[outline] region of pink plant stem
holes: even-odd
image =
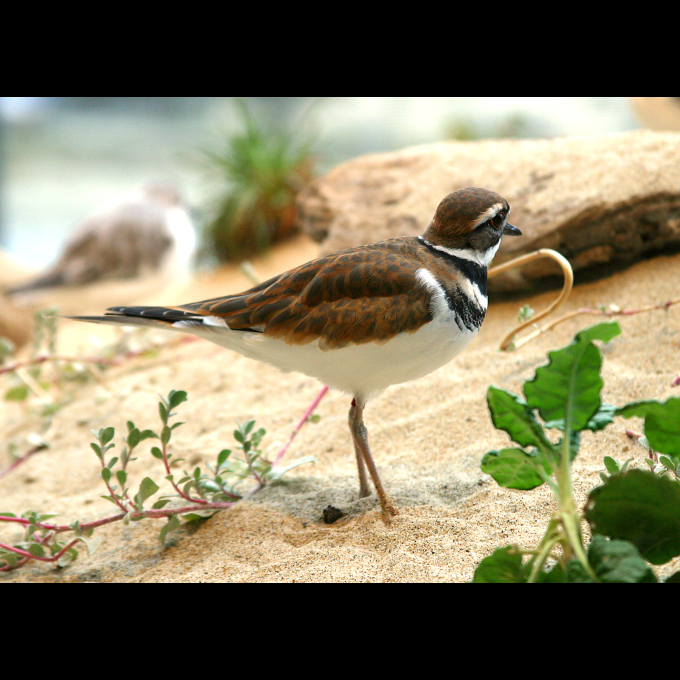
[[[8,467],[0,472],[0,478],[1,478],[12,471],[31,456],[36,453],[47,448],[48,448],[45,444],[40,444],[30,449],[24,454],[18,458]]]
[[[127,513],[131,519],[158,518],[167,517],[176,514],[181,514],[209,509],[221,510],[234,506],[234,502],[211,502],[201,505],[193,505],[176,508],[146,510],[139,512],[121,513],[94,521],[79,524],[80,531],[84,531],[97,528],[123,519]],[[57,533],[74,530],[71,525],[58,525],[35,522],[36,527]],[[12,522],[24,525],[33,524],[27,519],[0,515],[0,521]],[[3,548],[22,554],[19,549],[2,545]]]
[[[46,562],[55,562],[66,552],[78,542],[77,539],[72,541],[56,554],[50,557],[38,556],[34,555],[27,551],[0,543],[0,548],[10,551],[28,558]]]
[[[328,386],[324,386],[320,392],[311,404],[291,434],[288,440],[279,452],[274,460],[273,465],[278,464],[285,454],[294,439],[318,405],[328,390]]]

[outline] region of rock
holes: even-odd
[[[598,137],[568,137],[555,139],[445,142],[412,147],[396,152],[367,155],[339,165],[300,193],[298,207],[302,228],[321,244],[324,253],[397,236],[422,234],[441,199],[451,191],[469,185],[483,186],[502,194],[511,204],[511,222],[522,230],[523,238],[505,240],[493,263],[499,263],[539,248],[553,248],[569,259],[577,275],[599,274],[631,263],[642,256],[680,247],[680,133],[641,130]],[[556,264],[542,259],[490,281],[492,291],[520,291],[545,286],[545,279],[559,272]]]

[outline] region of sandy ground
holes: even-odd
[[[195,526],[187,524],[169,535],[165,548],[157,539],[163,520],[111,524],[96,531],[103,543],[92,557],[85,552],[65,570],[37,562],[0,576],[0,582],[469,582],[479,561],[498,547],[513,543],[530,548],[541,538],[555,503],[546,487],[526,492],[502,489],[480,471],[479,462],[487,451],[509,444],[506,436],[492,427],[484,396],[490,383],[518,392],[551,350],[566,345],[579,330],[600,320],[580,315],[514,352],[502,353],[496,348],[525,302],[540,311],[554,298],[554,291],[524,300],[492,303],[480,335],[466,351],[447,366],[416,382],[394,386],[367,406],[366,417],[374,457],[400,512],[389,527],[382,522],[375,496],[359,500],[356,466],[347,424],[348,396],[329,392],[317,409],[320,421],[306,424],[287,454],[287,461],[312,454],[317,463],[294,469],[281,482]],[[29,448],[26,435],[41,431],[52,447],[35,455],[0,480],[0,509],[18,514],[30,509],[58,514],[57,522],[87,521],[112,514],[113,506],[100,497],[106,490],[98,476],[99,464],[90,447],[90,429],[113,425],[120,434],[130,418],[141,428],[158,428],[157,396],[178,388],[188,391],[189,401],[178,408],[185,425],[175,431],[171,449],[191,467],[213,460],[220,449],[231,446],[234,423],[252,418],[268,431],[264,446],[281,446],[322,386],[300,374],[286,374],[200,340],[163,350],[157,357],[133,359],[76,389],[47,426],[27,406],[2,402],[0,470],[8,466],[7,442],[17,442],[19,453]],[[644,398],[664,400],[680,390],[670,385],[680,371],[680,307],[619,318],[623,334],[604,347],[604,400],[617,405]],[[630,310],[677,297],[680,289],[680,254],[644,261],[606,279],[576,287],[564,311],[613,303]],[[641,428],[640,422],[620,420],[596,435],[586,432],[574,472],[577,501],[581,505],[598,479],[605,454],[624,460],[632,455],[642,467],[644,454],[624,433],[626,427]],[[236,292],[250,285],[242,273],[235,268],[198,278],[172,299],[148,299],[171,304]],[[98,350],[92,342],[113,339],[119,330],[63,321],[60,332],[60,352],[92,355]],[[317,246],[301,239],[253,263],[262,279],[314,257]],[[161,482],[165,473],[144,442],[129,469],[132,490],[145,475]],[[347,514],[333,525],[323,524],[322,512],[330,503]],[[20,539],[14,525],[0,525],[0,543]],[[680,567],[678,559],[656,572],[669,574]]]

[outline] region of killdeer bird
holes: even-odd
[[[171,183],[155,181],[102,204],[77,227],[66,243],[58,260],[45,272],[4,292],[11,296],[22,296],[46,289],[86,285],[104,280],[133,278],[156,274],[175,278],[188,271],[195,250],[196,238],[190,218],[183,205],[178,191]]]
[[[487,268],[498,249],[503,235],[519,235],[521,231],[507,223],[509,204],[497,193],[481,188],[463,188],[444,197],[423,236],[398,238],[344,250],[315,260],[270,279],[242,293],[173,307],[113,307],[103,316],[69,317],[97,323],[152,326],[190,333],[283,370],[301,372],[352,396],[349,424],[357,461],[361,496],[370,495],[366,469],[375,487],[386,523],[398,512],[383,486],[371,454],[363,414],[366,402],[389,386],[420,378],[444,365],[464,349],[477,334],[487,311]]]

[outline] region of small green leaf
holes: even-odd
[[[127,475],[126,471],[122,470],[118,470],[117,472],[116,470],[116,476],[118,483],[122,486],[120,487],[125,487],[125,485],[127,481]]]
[[[499,485],[506,488],[529,490],[537,487],[544,483],[545,479],[539,472],[542,468],[546,476],[550,474],[550,465],[542,454],[530,454],[520,449],[514,448],[506,448],[499,451],[488,452],[482,459],[481,468],[483,472],[492,476]]]
[[[599,409],[587,423],[585,429],[593,431],[598,431],[602,429],[612,422],[617,411],[617,407],[609,404],[601,403]]]
[[[609,478],[604,485],[596,487],[590,492],[585,515],[594,532],[616,539],[626,540],[633,544],[644,558],[653,564],[662,564],[680,554],[680,484],[664,476],[659,476],[640,469],[633,469],[624,474],[615,475]]]
[[[28,397],[29,393],[28,387],[25,385],[21,385],[11,388],[5,392],[4,399],[8,401],[23,401]]]
[[[477,567],[474,574],[473,583],[525,583],[527,579],[522,562],[522,557],[513,546],[508,546],[496,549],[491,555],[483,559]]]
[[[32,555],[38,557],[45,557],[45,552],[44,548],[41,544],[35,543],[31,543],[28,547],[28,552]]]
[[[302,465],[317,462],[313,456],[306,456],[296,460],[285,466],[272,466],[262,475],[266,481],[272,482],[278,480],[290,470]]]
[[[668,470],[674,470],[678,464],[668,456],[664,455],[659,455],[659,462],[663,464]]]
[[[607,470],[610,474],[615,474],[620,471],[620,467],[619,463],[615,459],[610,456],[604,456],[604,463]]]
[[[159,541],[164,545],[166,536],[168,532],[174,530],[180,526],[180,521],[177,515],[171,515],[168,519],[167,523],[163,526],[159,534]]]
[[[151,453],[155,458],[163,460],[163,455],[161,449],[158,447],[152,447],[151,452]]]
[[[171,434],[172,434],[171,428],[166,425],[166,426],[163,427],[160,438],[163,444],[167,445],[171,438]]]
[[[0,566],[9,566],[10,568],[14,567],[17,563],[20,557],[18,554],[8,550],[0,549]]]
[[[101,471],[101,476],[104,481],[104,482],[108,484],[110,480],[112,474],[110,468],[106,467],[103,467]]]
[[[168,398],[169,409],[171,410],[187,400],[187,393],[184,391],[178,391],[172,390],[169,395]]]
[[[99,430],[92,430],[92,432],[98,440],[103,447],[110,442],[113,438],[115,434],[115,429],[112,427],[108,427],[106,428],[102,428]]]
[[[535,418],[527,403],[517,396],[505,390],[494,386],[490,386],[487,393],[487,400],[493,423],[496,428],[503,430],[509,434],[513,441],[523,447],[534,446],[544,451],[552,451],[552,444],[546,437],[542,427]]]
[[[102,538],[98,537],[94,537],[90,538],[83,536],[78,536],[77,539],[85,544],[88,555],[93,555],[101,543]]]
[[[136,507],[140,509],[147,498],[153,495],[159,490],[159,486],[149,477],[145,477],[140,484],[139,490],[134,499]]]

